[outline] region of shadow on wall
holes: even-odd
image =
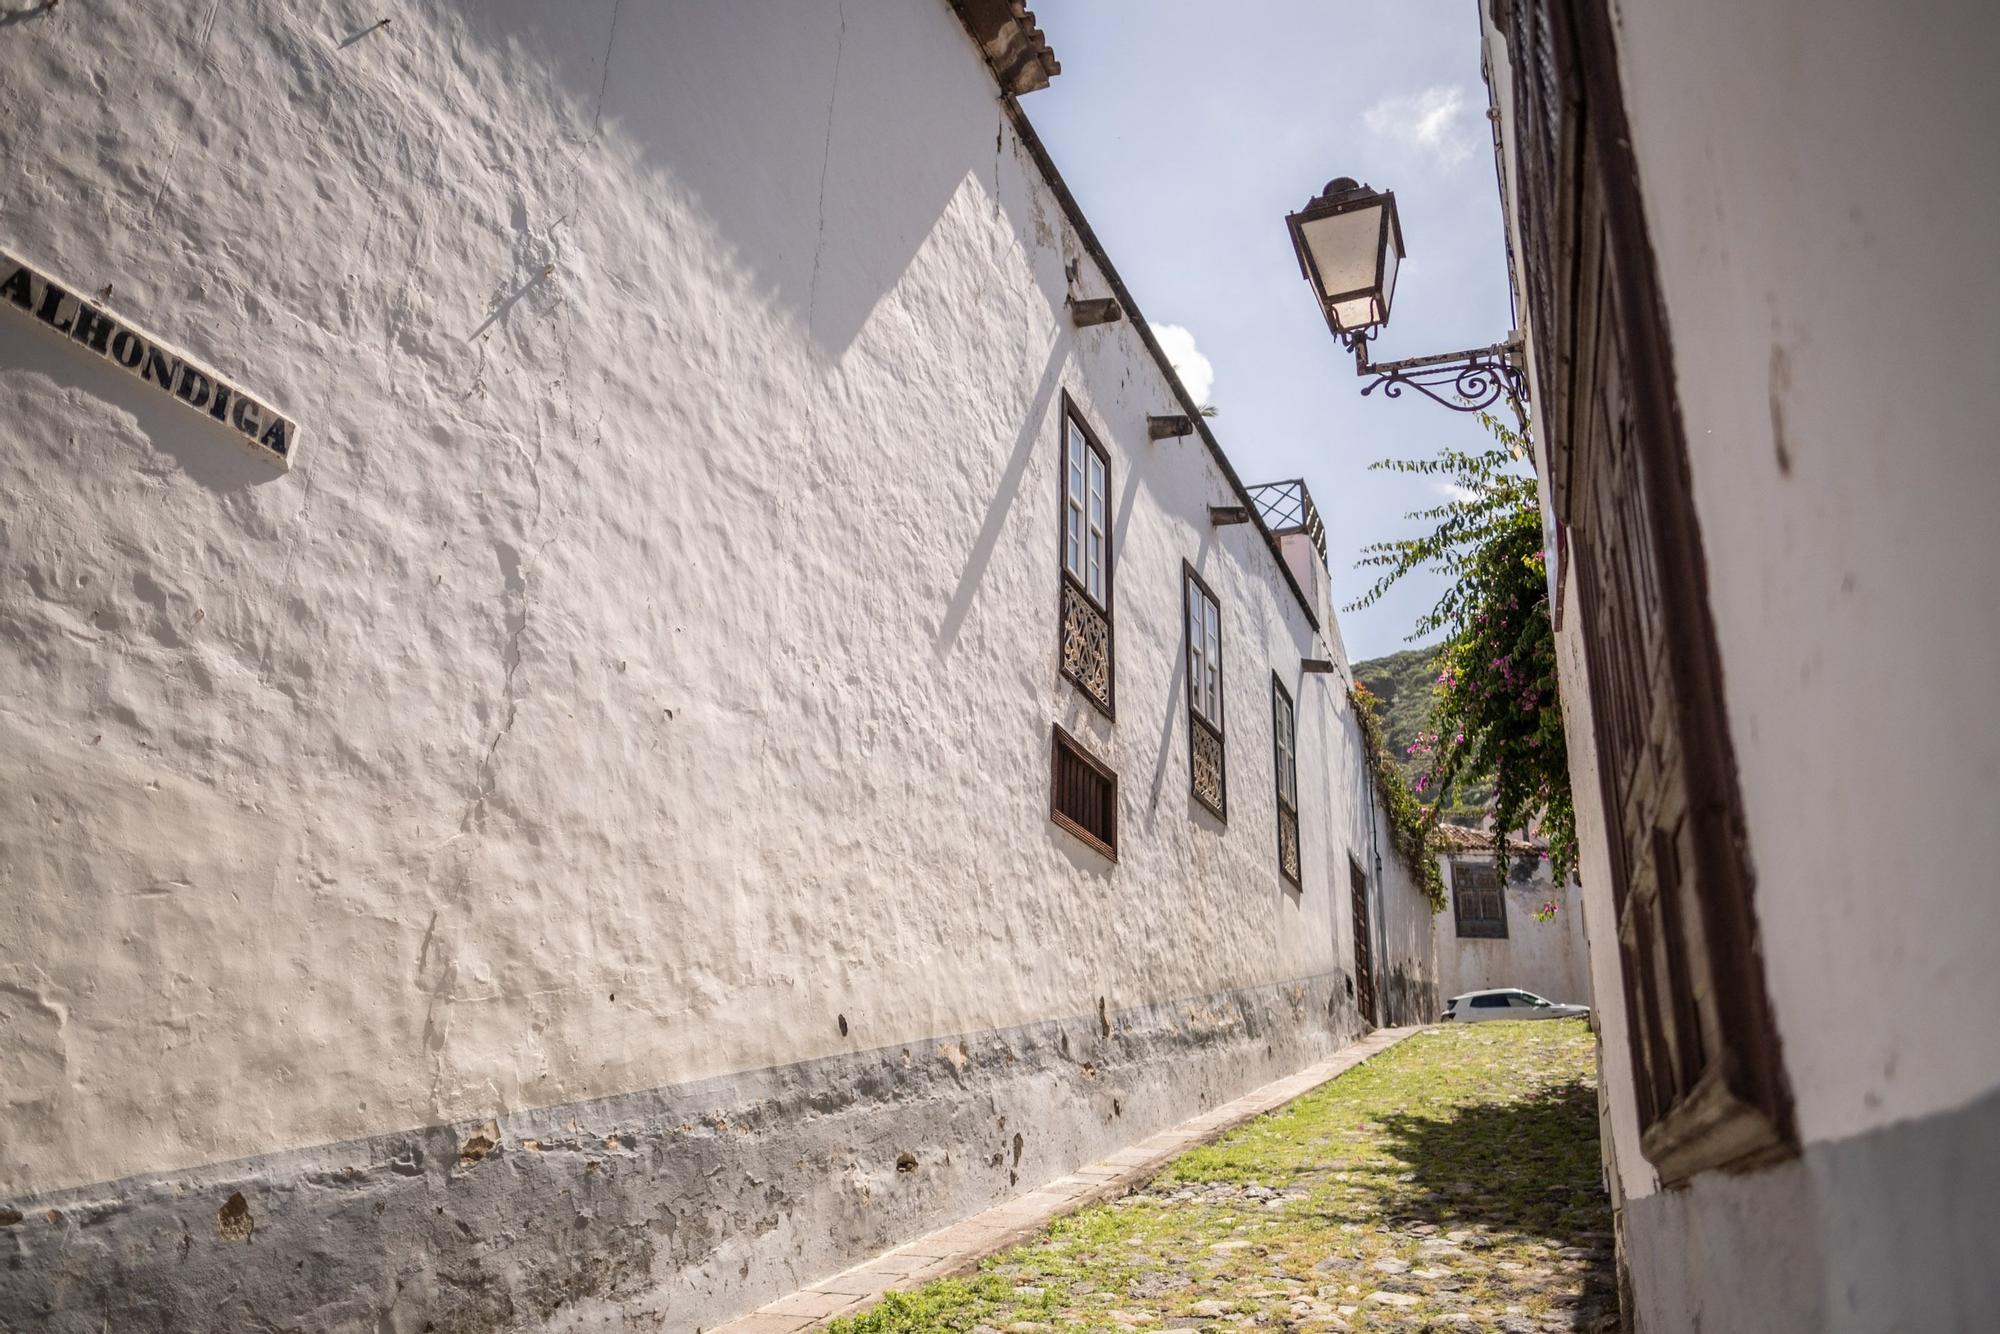
[[[287,474],[274,461],[256,456],[233,429],[205,418],[153,385],[145,384],[115,364],[15,315],[10,307],[0,331],[0,382],[12,382],[29,375],[46,377],[58,391],[22,393],[20,401],[37,405],[36,410],[69,415],[74,449],[84,455],[114,455],[97,466],[111,469],[122,460],[141,471],[160,471],[159,462],[131,449],[119,438],[132,428],[158,451],[171,457],[186,475],[212,491],[227,492],[274,482]],[[321,442],[311,439],[311,422],[305,422],[300,436],[307,451]]]
[[[1053,341],[1044,370],[1022,420],[1021,428],[939,626],[933,646],[940,657],[948,657],[956,645],[964,621],[981,586],[1009,514],[1020,492],[1022,481],[1038,445],[1048,440],[1050,433],[1044,429],[1050,418],[1050,408],[1068,358],[1068,342],[1059,338]]]
[[[1398,1114],[1384,1120],[1393,1154],[1407,1163],[1420,1192],[1406,1203],[1404,1223],[1422,1222],[1440,1229],[1478,1228],[1490,1237],[1514,1237],[1587,1253],[1588,1265],[1583,1289],[1567,1313],[1575,1331],[1618,1329],[1611,1206],[1601,1181],[1596,1090],[1580,1080],[1548,1090],[1545,1096],[1522,1101],[1478,1103],[1462,1108],[1450,1119]],[[1524,1292],[1538,1286],[1523,1279]]]
[[[458,7],[456,21],[471,41],[496,53],[518,87],[553,79],[577,118],[558,157],[575,162],[613,135],[690,193],[764,293],[783,305],[830,360],[844,353],[881,297],[900,279],[967,174],[968,145],[996,142],[1001,116],[989,82],[968,97],[966,80],[987,77],[949,10],[932,0],[869,0],[865,5],[788,0],[747,5],[737,0],[683,0],[667,6],[602,0],[553,7],[535,0],[484,0]],[[542,182],[554,209],[595,208],[576,180]],[[965,60],[938,59],[941,41],[964,40]],[[603,201],[605,207],[646,210],[649,200]],[[955,115],[967,122],[954,134],[938,123]]]
[[[1433,1022],[1441,1009],[1436,982],[1425,980],[1405,965],[1397,965],[1381,982],[1379,1002],[1384,1027],[1423,1025]]]

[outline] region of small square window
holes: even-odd
[[[1117,775],[1084,749],[1075,738],[1058,725],[1052,728],[1051,820],[1111,860],[1117,860]]]

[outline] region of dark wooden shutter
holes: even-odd
[[[1524,267],[1535,334],[1553,495],[1577,572],[1642,1144],[1664,1180],[1675,1181],[1707,1168],[1749,1164],[1793,1149],[1790,1106],[1760,963],[1745,832],[1721,694],[1719,666],[1665,325],[1620,92],[1614,35],[1604,0],[1511,0],[1508,28],[1515,75],[1514,111]]]
[[[1489,857],[1473,861],[1453,861],[1452,866],[1452,885],[1457,936],[1470,938],[1506,938],[1508,933],[1505,911],[1505,897],[1498,867]]]
[[[1368,907],[1368,885],[1366,876],[1359,863],[1350,856],[1350,888],[1354,942],[1356,1003],[1361,1017],[1369,1024],[1376,1023],[1372,959],[1372,947]]]
[[[1112,771],[1084,749],[1075,738],[1058,725],[1052,729],[1051,764],[1051,820],[1115,862],[1117,855],[1117,778]]]

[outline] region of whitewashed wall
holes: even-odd
[[[977,51],[942,0],[674,5],[480,3],[416,10],[226,0],[168,23],[144,5],[63,6],[0,34],[0,242],[285,407],[303,426],[288,474],[77,346],[0,309],[0,803],[0,1196],[117,1199],[116,1180],[193,1169],[317,1150],[428,1126],[496,1124],[502,1152],[519,1152],[531,1111],[669,1089],[722,1104],[752,1075],[849,1094],[917,1066],[976,1132],[942,1127],[928,1157],[994,1170],[930,1195],[846,1140],[790,1156],[813,1181],[773,1214],[634,1250],[623,1293],[686,1288],[680,1321],[742,1308],[891,1235],[1045,1177],[1353,1035],[1346,858],[1365,844],[1358,746],[1339,676],[1301,676],[1301,656],[1344,658],[1330,615],[1318,634],[1255,527],[1210,527],[1206,507],[1238,500],[1200,439],[1148,443],[1144,417],[1177,404],[1132,323],[1074,331],[1064,297],[1105,295],[1107,283],[1004,115]],[[1112,450],[1118,722],[1108,723],[1056,674],[1057,440],[1064,391]],[[1166,1037],[1120,1099],[1061,1038],[1064,1120],[1014,1131],[999,1093],[949,1100],[975,1037],[1102,1018],[1105,1043],[1155,1022],[1213,1062],[1173,1080]],[[1181,561],[1215,587],[1224,615],[1231,818],[1223,826],[1188,797]],[[1121,775],[1121,849],[1115,868],[1047,821],[1050,724],[1083,736]],[[1269,690],[1274,669],[1298,702],[1305,890],[1276,873]],[[357,1291],[315,1327],[376,1329],[375,1298]]]
[[[1779,1166],[1659,1193],[1636,1141],[1599,802],[1587,746],[1587,681],[1573,625],[1563,635],[1563,665],[1607,1086],[1640,1316],[1646,1329],[1785,1327],[1822,1329],[1987,1328],[2000,1320],[2000,1281],[1974,1239],[1994,1233],[2000,1149],[2000,1036],[1985,1019],[2000,999],[1989,943],[2000,938],[2000,908],[1978,832],[1999,821],[2000,737],[1986,668],[2000,653],[1990,516],[2000,501],[2000,456],[1992,445],[2000,388],[1980,367],[2000,338],[2000,285],[1987,220],[2000,200],[2000,165],[1989,130],[2000,105],[1989,67],[2000,25],[1990,7],[1952,0],[1916,7],[1678,2],[1616,8],[1620,71],[1665,310],[1747,830],[1765,972],[1804,1153]],[[1511,113],[1503,51],[1488,28],[1499,105]]]
[[[1482,988],[1522,988],[1559,1003],[1591,1005],[1593,991],[1583,917],[1582,887],[1574,880],[1556,883],[1544,862],[1523,882],[1510,877],[1503,891],[1508,934],[1505,938],[1459,937],[1455,913],[1450,908],[1434,917],[1434,930],[1439,994],[1446,998]],[[1452,886],[1454,861],[1491,861],[1490,854],[1474,853],[1439,857],[1440,869],[1449,893]],[[1536,921],[1535,912],[1553,901],[1557,914],[1547,922]]]

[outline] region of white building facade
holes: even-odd
[[[1991,516],[2000,499],[2000,389],[1982,365],[2000,339],[2000,279],[1989,220],[2000,195],[1992,63],[2000,28],[1989,6],[1500,0],[1479,4],[1534,391],[1539,470],[1560,574],[1558,632],[1602,1061],[1607,1152],[1629,1325],[1636,1330],[1982,1330],[2000,1327],[2000,1281],[1989,1240],[2000,1228],[2000,997],[2000,902],[1978,832],[1993,827],[2000,743],[1987,668],[2000,654]]]
[[[1299,1068],[1389,1015],[1384,978],[1435,1005],[1427,904],[1374,823],[1323,559],[1307,531],[1274,531],[1188,399],[1013,100],[1054,65],[1037,33],[1002,4],[483,3],[412,9],[224,0],[185,22],[135,7],[67,5],[9,22],[0,58],[0,810],[0,1324],[48,1330],[700,1328]]]
[[[1558,882],[1536,846],[1510,843],[1509,863],[1504,876],[1490,847],[1490,836],[1443,825],[1437,831],[1446,848],[1438,862],[1450,904],[1433,918],[1436,985],[1441,999],[1485,989],[1524,989],[1561,1004],[1592,1004],[1589,950],[1582,910],[1582,888],[1573,877]]]

